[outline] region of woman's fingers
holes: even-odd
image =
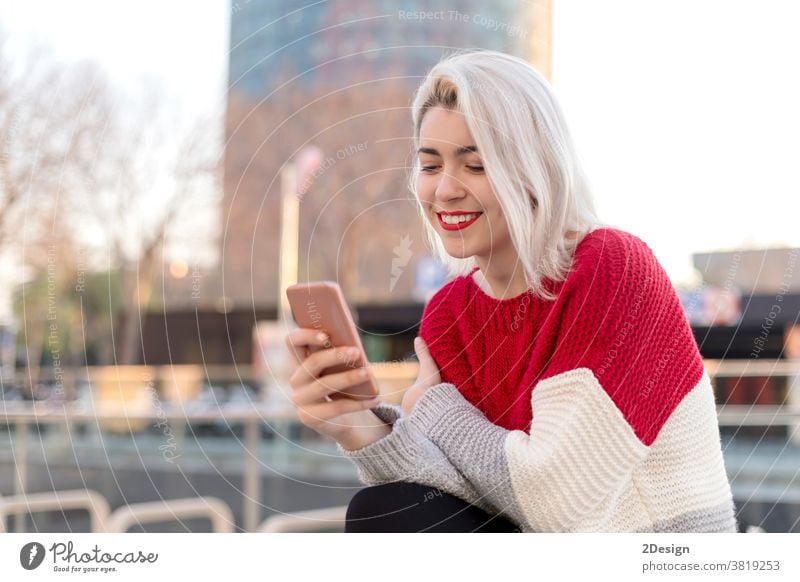
[[[342,398],[330,399],[328,395],[362,383],[369,378],[369,372],[363,367],[365,361],[360,349],[348,346],[332,348],[330,338],[320,337],[317,330],[302,328],[289,332],[286,337],[286,344],[297,366],[288,380],[292,390],[292,399],[297,411],[300,422],[324,434],[333,436],[347,432],[348,418],[338,420],[340,416],[373,408],[381,403],[379,397],[368,399]],[[321,376],[323,371],[342,364],[351,369]],[[356,421],[351,415],[350,422]]]
[[[296,405],[301,406],[321,401],[327,396],[335,392],[339,392],[351,386],[357,385],[365,381],[368,377],[363,368],[330,374],[327,374],[308,384],[300,386],[293,391],[293,400]]]
[[[341,364],[346,364],[350,367],[355,367],[357,360],[358,349],[344,346],[326,349],[316,352],[308,356],[300,365],[293,375],[293,379],[298,386],[310,383],[319,379],[321,374],[325,369]]]
[[[328,336],[316,329],[304,328],[298,328],[290,332],[285,336],[287,347],[296,364],[299,365],[308,357],[308,350],[309,346],[313,346],[322,348],[331,347],[330,340]]]
[[[304,425],[313,427],[314,426],[345,414],[373,408],[380,403],[380,399],[377,397],[369,400],[356,400],[349,398],[344,398],[328,402],[327,401],[298,406],[298,418]]]

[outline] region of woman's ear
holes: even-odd
[[[528,190],[527,194],[529,198],[531,207],[534,211],[538,208],[538,201],[534,193],[529,191]]]

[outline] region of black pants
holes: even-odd
[[[397,482],[368,487],[359,491],[350,501],[346,515],[345,533],[465,532],[479,532],[505,533],[521,531],[516,525],[501,516],[492,515],[456,497],[435,488],[414,483]]]

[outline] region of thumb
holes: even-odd
[[[414,339],[415,352],[416,352],[419,362],[420,377],[426,380],[429,380],[438,383],[440,376],[439,368],[430,353],[424,340],[419,336]]]
[[[417,336],[414,341],[414,345],[415,351],[417,355],[420,360],[423,356],[426,357],[430,357],[429,350],[428,352],[427,346],[424,341],[421,337]]]

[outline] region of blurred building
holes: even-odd
[[[393,303],[413,300],[415,263],[426,255],[422,229],[406,184],[411,153],[412,128],[409,107],[414,91],[430,67],[447,53],[460,48],[490,48],[524,56],[528,53],[530,18],[524,3],[512,0],[489,3],[475,0],[450,1],[446,10],[433,11],[430,3],[381,1],[367,3],[344,0],[313,5],[297,0],[257,0],[232,6],[223,229],[224,280],[235,309],[275,305],[277,298],[280,170],[307,142],[321,146],[326,159],[301,207],[300,281],[321,278],[337,280],[352,302],[383,301]],[[403,267],[404,276],[392,276],[392,264],[405,240],[408,262]]]
[[[800,260],[800,248],[779,248],[777,249],[762,249],[723,251],[708,253],[698,253],[693,255],[693,264],[701,274],[705,283],[724,287],[737,287],[742,293],[756,295],[786,294],[787,290],[797,292],[800,288],[800,269],[797,264]]]
[[[460,48],[483,48],[500,50],[523,56],[529,51],[532,13],[518,0],[456,0],[448,3],[446,9],[421,0],[377,0],[370,2],[350,0],[312,4],[298,0],[252,0],[248,2],[233,2],[231,21],[229,78],[231,90],[246,93],[257,101],[277,88],[276,80],[285,77],[287,72],[298,75],[296,82],[311,91],[322,82],[341,86],[370,77],[381,77],[389,69],[399,70],[408,75],[418,76],[450,50]]]
[[[702,354],[706,359],[745,360],[800,360],[800,350],[794,347],[800,334],[800,248],[781,248],[725,251],[693,254],[693,264],[702,277],[702,287],[679,293]],[[800,404],[800,384],[796,378],[774,375],[767,377],[745,375],[717,380],[717,399],[719,403],[740,404],[776,405],[786,402]]]
[[[783,357],[784,337],[788,329],[798,324],[800,309],[800,248],[787,249],[764,249],[725,251],[693,254],[693,264],[702,277],[702,286],[698,289],[681,292],[683,304],[690,322],[703,339],[701,346],[707,358],[768,358]]]

